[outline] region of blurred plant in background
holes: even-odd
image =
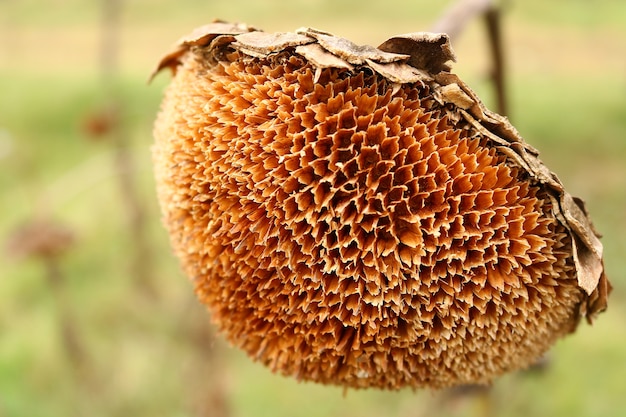
[[[374,45],[394,34],[430,29],[452,2],[324,0],[206,2],[198,0],[126,0],[87,2],[76,0],[0,0],[0,297],[0,416],[265,416],[353,416],[490,415],[614,416],[626,414],[621,385],[626,366],[625,307],[626,195],[626,4],[620,0],[504,2],[501,38],[506,54],[509,115],[527,141],[541,150],[544,161],[557,172],[571,192],[586,199],[597,227],[604,235],[607,272],[615,287],[608,312],[592,327],[585,326],[556,347],[549,366],[536,374],[517,374],[500,379],[487,391],[434,393],[350,391],[295,382],[275,375],[222,344],[174,259],[159,221],[150,162],[151,128],[168,77],[160,76],[147,88],[146,79],[160,57],[180,35],[215,18],[240,21],[272,31],[289,31],[301,26],[316,27],[359,42]],[[484,98],[492,95],[490,51],[483,26],[473,19],[453,42],[460,63],[453,68]]]

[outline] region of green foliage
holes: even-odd
[[[215,17],[244,21],[271,30],[287,30],[306,25],[333,31],[359,41],[375,43],[390,34],[426,29],[444,7],[431,1],[344,2],[305,0],[282,2],[137,0],[126,4],[123,23],[122,74],[105,90],[96,64],[81,57],[96,58],[99,13],[96,1],[0,1],[0,36],[10,32],[13,44],[0,43],[0,411],[0,416],[201,416],[201,409],[219,410],[217,393],[224,397],[233,416],[420,416],[487,415],[481,396],[448,398],[441,394],[404,392],[350,391],[301,383],[275,375],[227,346],[215,335],[171,253],[160,223],[150,163],[151,126],[169,76],[162,73],[150,87],[145,82],[152,65],[177,36]],[[609,310],[590,327],[583,323],[577,333],[559,343],[552,352],[550,366],[542,373],[509,375],[495,382],[487,400],[493,416],[626,416],[622,390],[626,339],[624,332],[626,289],[626,236],[626,82],[622,67],[615,67],[616,46],[626,50],[626,6],[620,1],[576,2],[516,2],[506,17],[509,45],[512,121],[573,194],[586,199],[597,227],[604,235],[607,271],[616,289],[609,301]],[[151,257],[144,259],[158,294],[152,295],[133,276],[133,258],[136,248],[127,206],[121,195],[116,158],[118,147],[109,134],[94,138],[84,124],[102,109],[113,94],[122,103],[120,124],[134,165],[135,182],[147,217],[147,239],[151,244]],[[11,234],[22,223],[42,213],[68,226],[76,234],[75,243],[58,261],[65,282],[61,299],[51,288],[42,259],[13,257],[5,248]],[[480,27],[474,23],[457,45],[461,75],[475,85],[481,96],[490,96],[489,85],[483,81],[486,64],[480,59],[484,46]],[[86,355],[81,366],[65,351],[62,311],[69,311]],[[519,55],[541,38],[550,39],[544,45],[546,55]],[[77,41],[68,46],[46,44],[47,35]],[[599,43],[579,43],[587,38],[606,39],[613,49],[604,51]],[[52,70],[40,62],[52,56],[57,62]],[[559,56],[561,46],[579,55]],[[584,62],[586,53],[595,61]]]

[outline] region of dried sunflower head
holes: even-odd
[[[448,69],[454,57],[445,34],[414,33],[391,38],[377,48],[361,46],[320,31],[303,28],[294,33],[269,34],[240,25],[217,23],[198,29],[162,60],[158,69],[169,67],[174,73],[155,126],[154,157],[160,202],[173,247],[199,296],[228,340],[276,371],[301,379],[360,388],[443,387],[469,383],[486,383],[499,374],[530,365],[560,337],[574,330],[582,316],[591,317],[605,308],[609,287],[602,266],[602,248],[580,200],[572,198],[505,118],[487,111],[472,91]]]

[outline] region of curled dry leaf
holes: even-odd
[[[154,160],[160,203],[174,249],[200,297],[227,338],[272,369],[305,380],[362,388],[442,387],[471,383],[486,383],[498,375],[532,364],[559,338],[575,329],[581,317],[591,318],[604,309],[610,288],[602,267],[602,247],[581,201],[571,197],[557,178],[505,118],[486,109],[471,89],[449,70],[454,55],[445,34],[414,33],[392,37],[377,48],[358,45],[324,32],[305,28],[292,33],[269,34],[240,25],[208,25],[183,40],[157,67],[175,72],[155,126]]]

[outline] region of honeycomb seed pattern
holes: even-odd
[[[420,82],[398,85],[366,67],[319,69],[289,48],[259,59],[227,48],[215,63],[200,48],[182,56],[156,123],[154,156],[159,198],[173,247],[198,295],[227,339],[273,370],[303,380],[360,388],[445,387],[470,383],[487,383],[500,374],[532,364],[559,338],[575,329],[587,296],[577,283],[571,234],[555,216],[553,198],[470,124],[452,116],[450,105],[437,101],[433,84]]]

